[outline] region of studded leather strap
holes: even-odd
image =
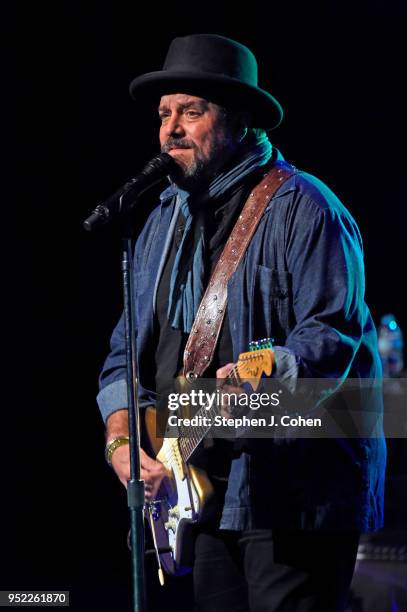
[[[271,198],[283,182],[297,172],[294,167],[283,161],[274,164],[250,194],[219,258],[201,302],[188,339],[184,353],[184,375],[189,382],[200,377],[211,363],[219,335],[227,303],[227,284],[242,259],[264,211]]]

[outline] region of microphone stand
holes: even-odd
[[[144,565],[144,482],[140,477],[141,466],[140,459],[139,385],[134,305],[134,286],[132,240],[130,225],[127,214],[133,209],[138,197],[151,187],[163,179],[168,173],[169,168],[174,166],[174,161],[170,155],[163,153],[149,162],[138,176],[130,181],[110,198],[96,208],[83,224],[85,230],[90,231],[118,216],[122,218],[122,249],[121,262],[124,312],[126,367],[130,456],[130,478],[127,489],[127,501],[130,514],[130,530],[133,594],[133,612],[146,612]]]
[[[144,481],[140,479],[140,432],[138,392],[139,388],[138,368],[136,346],[136,339],[134,323],[134,294],[132,241],[130,236],[122,237],[122,258],[121,262],[123,291],[125,335],[127,381],[128,413],[130,452],[130,477],[127,490],[127,501],[130,514],[130,526],[133,596],[133,612],[142,612],[146,611],[144,564]]]
[[[132,612],[146,612],[146,603],[144,565],[144,542],[145,538],[144,519],[144,481],[140,477],[141,466],[140,459],[139,381],[137,354],[134,305],[133,244],[129,223],[122,223],[121,256],[121,264],[125,334],[126,375],[127,387],[130,464],[130,478],[127,484],[127,502],[130,514],[130,532],[133,596]]]

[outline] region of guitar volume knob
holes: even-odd
[[[180,517],[180,516],[179,505],[175,506],[169,510],[169,515],[170,517],[174,517],[179,519]]]
[[[165,528],[174,532],[174,534],[176,530],[176,526],[175,521],[170,519],[170,520],[164,523]]]

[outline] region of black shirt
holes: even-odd
[[[174,391],[174,380],[183,368],[183,353],[189,336],[182,331],[173,328],[168,318],[168,301],[171,275],[176,254],[182,239],[186,219],[180,211],[167,258],[157,290],[155,327],[156,331],[155,374],[156,391],[158,396],[157,410],[166,410],[167,395]],[[233,192],[229,192],[219,199],[200,203],[200,214],[196,215],[192,233],[193,238],[190,252],[192,253],[201,234],[201,225],[203,228],[205,261],[204,286],[206,286],[231,232],[253,186],[258,180],[256,171],[251,177],[250,181],[238,186]],[[227,309],[225,314],[213,360],[203,376],[210,378],[216,378],[216,369],[234,360]],[[228,475],[232,446],[225,441],[215,440],[215,444],[207,454],[205,466],[209,473],[215,473],[219,475]]]
[[[169,386],[182,368],[183,352],[189,336],[178,329],[173,329],[168,318],[168,303],[171,274],[176,254],[181,242],[185,223],[185,218],[180,210],[167,258],[158,287],[156,305],[156,333],[155,372],[156,390],[159,394]],[[252,182],[241,186],[232,193],[215,202],[202,203],[206,208],[204,216],[197,216],[197,220],[193,229],[194,241],[193,250],[200,235],[200,225],[204,224],[205,260],[205,287],[208,281],[252,187]],[[218,368],[233,360],[233,354],[227,314],[226,310],[219,339],[212,362],[205,373],[205,377],[214,377]]]

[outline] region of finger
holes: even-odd
[[[147,469],[151,469],[157,463],[156,460],[152,459],[146,455],[145,456],[141,458],[141,465]]]
[[[221,387],[221,394],[227,394],[232,395],[230,394],[239,395],[245,393],[243,387],[229,385],[227,384],[222,384]]]
[[[142,460],[141,464],[141,468],[147,470],[145,471],[154,472],[160,472],[163,468],[163,464],[160,462],[149,457],[146,458],[148,459]]]
[[[153,485],[149,483],[144,483],[144,496],[146,501],[150,501],[153,500],[156,496],[157,491]]]
[[[146,482],[150,480],[151,476],[151,472],[150,470],[146,470],[142,468],[140,472],[140,478]]]
[[[230,418],[232,416],[232,412],[229,406],[226,406],[222,405],[220,411],[221,416],[226,418]]]
[[[120,482],[121,482],[126,489],[127,489],[128,481],[129,479],[125,477],[119,477]]]
[[[114,470],[115,473],[121,481],[126,482],[130,479],[130,469],[129,465],[115,464],[114,465],[112,461],[112,466]]]
[[[227,378],[231,371],[235,366],[235,364],[233,363],[229,363],[224,366],[223,366],[216,371],[216,378],[220,378],[221,379]]]
[[[140,449],[140,460],[141,464],[147,467],[156,465],[161,463],[155,459],[151,457],[141,448]]]

